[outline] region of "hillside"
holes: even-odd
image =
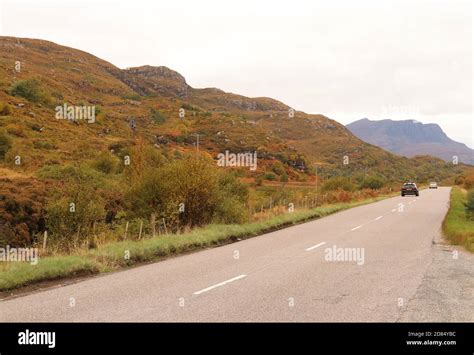
[[[354,135],[367,142],[376,145],[393,153],[408,157],[420,155],[431,155],[442,159],[449,162],[453,160],[453,156],[457,156],[460,162],[468,164],[474,164],[474,151],[464,144],[454,141],[448,137],[438,124],[425,124],[412,120],[395,121],[391,120],[385,120],[373,121],[366,118],[351,123],[346,126]]]
[[[12,114],[2,118],[2,126],[13,133],[16,151],[25,157],[23,168],[29,171],[40,168],[47,160],[76,161],[79,156],[84,154],[84,145],[97,151],[104,150],[114,144],[130,145],[138,135],[145,137],[150,144],[166,144],[169,149],[192,149],[196,139],[194,133],[201,134],[200,146],[212,154],[226,149],[239,151],[258,150],[260,157],[272,160],[277,157],[291,167],[300,164],[299,168],[311,168],[312,163],[317,163],[330,174],[337,174],[338,170],[366,171],[371,170],[391,178],[396,171],[387,161],[400,166],[406,172],[417,166],[414,162],[394,156],[362,141],[354,136],[342,125],[322,115],[312,115],[297,111],[290,118],[288,106],[269,98],[249,98],[213,88],[197,89],[190,87],[183,76],[165,67],[144,66],[122,70],[85,52],[57,45],[46,41],[1,37],[0,80],[0,100],[9,103],[13,108]],[[54,107],[65,103],[72,105],[95,105],[100,111],[95,124],[83,125],[54,119]],[[8,94],[13,82],[32,78],[39,82],[48,102],[33,103],[20,97],[14,97]],[[348,167],[342,164],[345,154],[350,158]],[[130,120],[136,120],[136,129],[132,130],[129,126]],[[179,116],[179,108],[185,108],[185,118]],[[16,60],[21,63],[21,71],[15,71]],[[157,123],[153,111],[164,118]],[[34,129],[40,125],[41,131]]]
[[[146,221],[144,228],[155,231],[155,220],[167,220],[165,227],[173,230],[211,223],[239,223],[252,217],[266,206],[272,207],[277,200],[284,205],[290,198],[299,202],[318,193],[318,185],[328,191],[336,191],[332,201],[350,201],[352,197],[363,198],[365,188],[397,188],[402,181],[453,180],[469,167],[445,163],[440,159],[427,156],[410,159],[393,154],[359,139],[341,124],[325,116],[297,111],[274,99],[263,97],[251,98],[214,88],[192,88],[184,76],[166,67],[145,66],[122,69],[85,52],[41,40],[0,37],[0,242],[21,245],[38,242],[38,234],[47,229],[59,249],[73,248],[81,243],[98,243],[89,238],[100,230],[103,239],[123,234],[124,221]],[[257,169],[220,167],[216,159],[226,151],[233,153],[257,152]],[[93,111],[93,119],[83,119],[76,108]],[[176,211],[182,202],[187,209]],[[74,200],[74,214],[68,213]]]

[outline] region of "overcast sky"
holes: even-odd
[[[473,13],[471,0],[380,0],[376,1],[256,0],[122,0],[52,0],[0,0],[0,35],[45,39],[89,52],[122,68],[143,65],[165,65],[181,73],[192,87],[214,87],[248,96],[266,96],[275,98],[299,110],[326,115],[344,124],[366,117],[372,119],[415,119],[422,122],[437,122],[450,137],[474,147],[472,71],[472,21]]]

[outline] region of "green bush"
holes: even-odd
[[[69,185],[79,180],[83,183],[98,188],[104,187],[106,183],[104,175],[94,169],[87,166],[82,166],[78,167],[70,165],[45,165],[37,171],[37,176],[42,180],[50,179],[62,181]]]
[[[103,153],[94,161],[93,166],[95,169],[106,174],[111,174],[116,172],[117,168],[118,161],[115,157],[108,153]]]
[[[86,171],[80,168],[71,167],[65,175],[62,171],[62,175],[66,177],[63,181],[63,186],[55,192],[54,197],[48,204],[46,208],[46,225],[51,237],[51,241],[58,249],[67,250],[88,243],[95,222],[104,222],[106,213],[104,200],[96,187],[97,182],[91,180],[90,174]]]
[[[4,159],[7,152],[10,148],[11,148],[12,144],[11,140],[5,132],[1,131],[0,132],[0,159]]]
[[[47,95],[42,89],[40,84],[38,80],[34,79],[23,80],[14,82],[11,87],[9,93],[14,96],[18,96],[26,99],[29,101],[36,103],[47,103],[50,101]]]
[[[124,99],[129,100],[140,101],[142,97],[138,94],[128,94],[121,97]]]
[[[283,164],[279,161],[278,160],[274,162],[272,166],[272,170],[276,175],[281,176],[285,174],[286,174],[285,168]]]
[[[218,182],[218,201],[213,221],[217,223],[242,223],[247,217],[247,211],[245,207],[249,196],[249,192],[246,186],[239,182],[237,178],[238,173],[230,173],[220,172]]]
[[[465,203],[467,215],[469,219],[474,219],[474,190],[472,190],[468,192],[467,199],[466,203]]]
[[[53,143],[46,141],[34,141],[33,144],[34,147],[38,149],[44,149],[49,150],[56,149],[56,147]]]
[[[239,223],[244,217],[244,205],[247,198],[247,190],[234,176],[220,170],[210,161],[193,157],[190,157],[165,164],[159,168],[150,168],[142,175],[131,189],[126,200],[130,202],[129,210],[132,215],[143,218],[149,218],[153,213],[158,220],[165,218],[168,226],[176,227],[182,225],[194,226],[207,224],[215,220],[231,223]],[[180,203],[185,208],[180,211]]]
[[[381,178],[377,176],[369,176],[363,180],[360,186],[361,186],[361,188],[375,189],[379,189],[383,187],[384,185],[384,180]]]
[[[264,175],[264,179],[266,180],[273,181],[277,180],[277,176],[272,172],[266,172]]]
[[[323,184],[322,189],[323,192],[341,189],[345,191],[352,191],[356,188],[355,187],[349,179],[345,177],[334,177],[336,178],[331,178],[329,179]]]
[[[181,106],[181,108],[182,108],[189,111],[199,111],[199,109],[189,104],[185,103],[184,102]]]
[[[162,124],[166,121],[166,117],[158,110],[153,108],[151,110],[151,115],[152,121],[156,124]]]

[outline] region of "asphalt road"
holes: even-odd
[[[402,321],[473,321],[474,272],[472,255],[460,250],[457,258],[451,257],[453,248],[441,244],[440,227],[449,204],[449,187],[435,190],[423,190],[419,197],[396,197],[348,210],[317,220],[236,243],[86,280],[75,284],[51,289],[0,302],[0,321],[94,322],[109,321],[135,322],[176,321],[314,321],[318,322],[375,321],[389,322]],[[334,249],[336,260],[330,258]]]

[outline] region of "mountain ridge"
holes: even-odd
[[[403,156],[412,157],[419,155],[430,155],[438,157],[446,161],[452,161],[454,156],[458,157],[460,162],[468,164],[474,164],[474,151],[463,143],[457,142],[448,137],[439,125],[435,123],[422,123],[415,120],[392,120],[388,119],[380,120],[371,120],[367,118],[363,118],[346,125],[348,129],[362,140]]]
[[[24,158],[23,170],[30,173],[49,162],[71,163],[81,159],[92,159],[100,152],[117,150],[116,145],[128,147],[135,145],[137,137],[142,137],[149,144],[167,152],[194,150],[196,135],[200,135],[200,148],[211,157],[222,151],[258,151],[261,172],[270,169],[276,160],[283,163],[291,179],[299,179],[301,174],[311,174],[316,163],[327,178],[344,174],[379,174],[389,179],[403,180],[413,175],[420,176],[451,168],[438,161],[431,159],[438,168],[429,170],[426,162],[401,158],[364,142],[355,136],[340,123],[323,115],[290,110],[289,106],[279,101],[264,97],[251,98],[214,88],[194,88],[188,85],[184,76],[168,67],[147,65],[123,69],[86,52],[42,40],[7,37],[0,37],[0,101],[12,105],[12,114],[0,119],[0,126],[13,138],[14,144],[11,154],[21,154]],[[54,106],[66,103],[73,105],[97,105],[99,113],[94,125],[73,125],[69,122],[54,120]],[[11,94],[12,85],[31,79],[37,80],[48,99],[48,103],[35,103]],[[14,70],[16,61],[23,63],[21,71]],[[346,156],[350,158],[349,166],[342,164]],[[180,116],[181,109],[185,111],[185,117]],[[6,165],[12,165],[11,156]]]

